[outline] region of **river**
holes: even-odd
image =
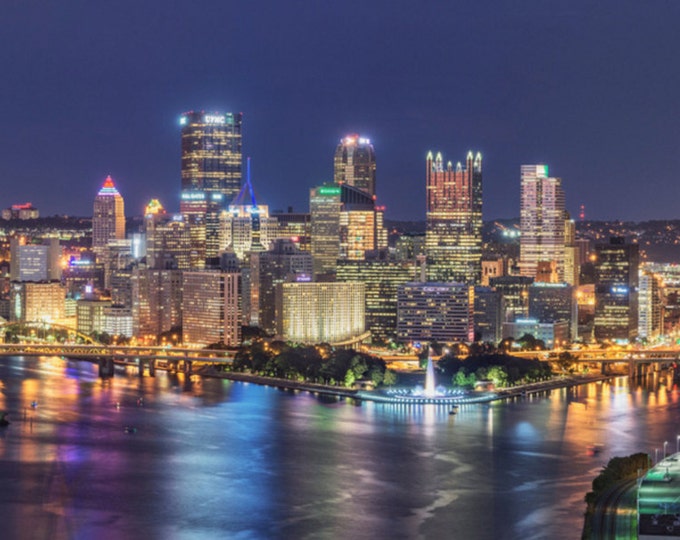
[[[356,403],[232,381],[158,373],[155,379],[121,371],[112,379],[100,380],[92,364],[54,358],[4,358],[0,364],[0,410],[8,411],[12,424],[0,431],[0,518],[3,539],[234,539],[287,538],[370,539],[390,538],[519,539],[580,539],[585,491],[609,457],[662,448],[665,440],[669,451],[675,450],[680,405],[678,390],[669,383],[630,388],[624,378],[512,401],[464,406],[452,417],[445,407]],[[595,457],[586,453],[588,444],[603,443],[604,451]]]

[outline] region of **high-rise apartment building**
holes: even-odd
[[[93,219],[92,223],[93,229],[92,245],[95,252],[99,256],[109,241],[125,239],[125,225],[124,202],[122,197],[116,188],[111,176],[107,176],[106,180],[94,200],[93,211]]]
[[[626,244],[623,237],[613,237],[608,244],[596,244],[595,279],[595,304],[594,335],[597,340],[616,340],[624,342],[632,341],[637,335],[638,329],[638,294],[639,248],[637,244]]]
[[[557,281],[563,281],[565,274],[565,197],[560,178],[549,177],[548,165],[521,165],[520,249],[520,271],[523,276],[536,278],[540,263],[554,263]]]
[[[140,339],[152,343],[160,333],[165,332],[182,325],[182,271],[174,269],[170,270],[149,269],[137,267],[132,270],[130,278],[131,284],[131,301],[134,335]]]
[[[242,113],[224,113],[214,112],[208,113],[202,112],[186,112],[180,117],[181,133],[181,166],[182,192],[194,192],[219,193],[223,195],[225,204],[230,203],[238,194],[241,188],[242,176]]]
[[[473,285],[480,283],[482,236],[482,155],[468,152],[465,169],[460,162],[455,166],[449,161],[445,166],[440,152],[434,157],[431,152],[427,155],[426,164],[427,214],[426,233],[427,281],[449,282],[460,282]]]
[[[347,136],[342,139],[336,149],[334,159],[334,183],[339,184],[345,184],[357,188],[372,197],[376,196],[376,164],[374,148],[369,139],[353,134]]]

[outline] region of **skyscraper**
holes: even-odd
[[[101,255],[108,242],[113,240],[125,238],[125,225],[124,202],[122,197],[116,188],[111,176],[107,176],[106,180],[94,200],[93,211],[93,238],[92,243],[93,249],[97,255]]]
[[[555,263],[558,281],[563,281],[565,274],[565,197],[560,178],[549,177],[548,165],[521,165],[520,252],[520,275],[536,278],[539,262]]]
[[[186,112],[180,117],[181,133],[181,166],[182,192],[195,192],[222,193],[226,205],[240,192],[242,177],[242,113],[207,113],[201,112]]]
[[[426,237],[427,277],[429,281],[452,282],[461,282],[471,284],[479,284],[481,272],[482,222],[482,155],[478,152],[475,156],[471,150],[467,156],[465,169],[460,162],[454,167],[450,161],[444,166],[441,152],[434,157],[431,151],[426,160],[427,212]]]
[[[363,191],[372,197],[376,196],[376,165],[374,148],[369,139],[361,137],[356,134],[346,136],[342,139],[336,149],[334,159],[334,183],[339,184],[347,184]]]

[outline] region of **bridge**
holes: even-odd
[[[666,348],[627,349],[622,348],[600,349],[573,349],[538,351],[525,351],[511,352],[513,356],[530,359],[558,363],[566,359],[567,362],[581,364],[598,364],[602,373],[607,374],[614,365],[627,366],[629,377],[634,378],[643,376],[666,368],[675,367],[680,361],[680,347],[668,347]]]
[[[61,356],[76,360],[85,360],[98,364],[100,377],[111,377],[114,373],[114,365],[136,366],[140,377],[147,371],[150,376],[155,376],[156,368],[165,368],[191,374],[194,364],[209,365],[225,365],[233,362],[236,351],[232,350],[218,350],[147,346],[131,346],[107,345],[92,343],[83,344],[69,343],[13,343],[9,344],[0,344],[0,356]]]

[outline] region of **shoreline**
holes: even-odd
[[[207,377],[218,378],[273,387],[285,390],[296,390],[309,392],[314,394],[356,399],[381,403],[425,404],[426,402],[397,400],[381,393],[355,389],[351,389],[321,384],[290,380],[238,372],[216,371],[210,365],[203,368],[195,370],[194,374]],[[431,404],[446,405],[450,406],[455,403],[485,403],[538,394],[552,390],[571,387],[610,380],[613,376],[597,374],[585,375],[560,376],[554,379],[496,390],[492,392],[478,392],[472,391],[458,401],[447,400]]]

